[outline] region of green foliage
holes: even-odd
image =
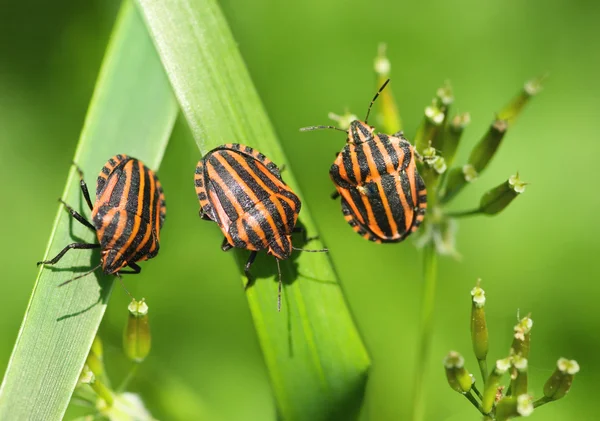
[[[361,405],[369,363],[369,358],[352,320],[329,259],[326,254],[297,252],[290,260],[282,262],[283,302],[281,314],[276,311],[277,271],[273,258],[254,265],[252,271],[257,278],[246,294],[268,369],[281,416],[291,420],[318,420],[337,416],[354,417]],[[213,0],[190,1],[182,0],[167,2],[155,0],[138,0],[175,92],[201,153],[225,143],[242,143],[256,148],[280,166],[287,162],[226,23],[219,8]],[[317,233],[307,205],[303,203],[300,219],[310,237]],[[282,176],[297,194],[301,194],[289,164]],[[241,270],[248,256],[247,251],[235,251]],[[316,240],[308,243],[309,248],[321,248],[322,244]]]
[[[114,279],[99,274],[100,270],[79,281],[57,289],[59,284],[99,263],[99,253],[81,250],[68,252],[56,267],[41,267],[0,392],[0,419],[23,419],[58,420],[62,418],[105,310]],[[100,73],[74,160],[83,169],[91,191],[100,168],[112,156],[119,153],[129,154],[144,161],[149,167],[157,169],[162,159],[176,114],[176,105],[162,67],[140,18],[130,4],[126,3],[120,15]],[[87,243],[97,241],[93,232],[74,221],[61,206],[52,230],[46,256],[54,256],[65,246],[77,239]],[[79,188],[79,177],[72,167],[62,197],[77,209],[85,209]]]

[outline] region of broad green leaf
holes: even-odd
[[[248,301],[272,383],[281,417],[286,420],[353,419],[360,408],[370,360],[348,310],[334,271],[326,253],[299,253],[281,264],[284,284],[282,312],[278,314],[276,303],[277,291],[275,259],[271,258],[258,259],[252,271],[258,279],[247,291]],[[202,154],[221,144],[234,142],[246,144],[259,150],[279,165],[286,164],[286,159],[255,89],[222,13],[214,0],[137,0],[182,109]],[[307,204],[303,203],[300,218],[310,236],[317,235]],[[282,176],[296,193],[300,193],[289,165]],[[240,268],[244,265],[249,253],[245,251],[235,251]],[[321,249],[322,244],[315,240],[306,246]],[[189,174],[189,189],[193,189],[193,174]]]
[[[59,284],[99,263],[99,251],[71,250],[54,268],[47,266],[40,269],[0,391],[0,420],[61,420],[66,409],[109,299],[114,277],[102,276],[100,271],[60,288]],[[177,113],[177,105],[165,74],[145,27],[137,11],[129,2],[125,2],[112,35],[97,82],[75,155],[74,160],[84,171],[86,180],[93,197],[97,176],[104,163],[112,156],[119,153],[129,154],[144,161],[150,168],[158,169]],[[52,258],[67,244],[80,241],[95,242],[95,234],[74,220],[61,208],[58,212],[45,256]],[[62,197],[76,209],[89,217],[89,211],[81,197],[77,172],[71,167]],[[57,206],[54,202],[46,206]]]

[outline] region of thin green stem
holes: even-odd
[[[482,360],[478,360],[478,362],[480,370],[482,376],[482,380],[485,385],[488,375],[487,362],[486,358]]]
[[[480,391],[478,389],[474,383],[472,386],[472,389],[479,398],[481,401],[482,399],[482,395]]]
[[[114,399],[112,391],[107,387],[99,380],[97,379],[93,382],[89,384],[101,399],[102,398],[106,403],[107,407],[111,407],[114,403]]]
[[[481,213],[482,212],[480,208],[479,208],[469,210],[465,211],[451,212],[446,213],[446,216],[452,218],[460,218],[464,217],[473,216]]]
[[[468,392],[463,395],[471,402],[474,407],[478,409],[483,414],[482,409],[480,404],[477,400],[473,395],[471,391]]]
[[[533,407],[536,408],[545,404],[552,401],[552,399],[545,396],[537,400],[533,403]]]
[[[131,381],[135,376],[136,375],[140,365],[140,363],[134,363],[130,370],[129,371],[126,376],[116,390],[117,393],[123,393]]]
[[[421,330],[417,357],[415,382],[414,383],[413,416],[413,421],[421,421],[424,416],[424,383],[433,330],[433,320],[437,274],[437,256],[434,243],[431,242],[425,246],[423,258],[424,280],[424,291],[421,318]]]

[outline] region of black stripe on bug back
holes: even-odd
[[[268,191],[262,188],[256,180],[256,178],[260,178],[260,170],[257,169],[256,172],[248,172],[234,157],[232,153],[228,153],[226,154],[221,154],[243,182],[247,185],[243,186],[252,191],[259,201],[267,200],[271,195],[278,190],[273,184],[273,191]],[[241,154],[237,154],[238,157],[242,158],[245,163],[252,169],[249,162],[256,163],[255,159]]]
[[[120,215],[118,211],[115,211],[114,207],[107,205],[102,205],[99,209],[94,219],[96,226],[98,226],[104,223],[104,218],[112,209],[113,215],[109,222],[105,227],[103,233],[102,238],[98,238],[102,248],[102,249],[106,249],[112,241],[116,234],[116,232],[119,226],[120,219]]]
[[[370,222],[376,224],[386,238],[394,235],[394,234],[387,216],[386,207],[383,201],[382,197],[385,197],[387,193],[384,189],[383,191],[378,184],[374,182],[369,182],[364,185],[365,196],[367,199],[372,209],[374,220]]]
[[[273,183],[273,182],[264,172],[259,169],[259,165],[263,166],[269,170],[265,165],[258,162],[254,159],[250,159],[246,158],[245,160],[248,165],[251,169],[254,176],[258,178],[271,192],[269,194],[277,193],[279,191],[279,187]],[[277,175],[270,172],[276,177]]]
[[[237,220],[239,216],[238,213],[232,204],[233,199],[237,202],[244,211],[254,206],[253,202],[245,191],[245,186],[239,184],[229,172],[229,169],[224,166],[213,153],[208,158],[208,165],[212,166],[226,189],[225,191],[218,182],[211,183],[211,186],[217,194],[219,200],[223,206],[223,208],[231,221]],[[225,206],[225,202],[228,202],[228,206]]]
[[[158,200],[160,200],[156,188],[155,180],[151,180],[151,176],[150,173],[146,167],[142,165],[143,172],[140,177],[143,177],[144,185],[144,189],[142,211],[141,216],[144,221],[153,225],[159,216],[155,214],[155,206]],[[152,191],[152,187],[154,184],[154,191]]]
[[[131,171],[129,175],[131,178],[130,183],[130,187],[127,193],[126,204],[125,208],[127,212],[130,212],[134,214],[138,214],[138,202],[140,198],[140,178],[144,175],[140,174],[139,165],[139,161],[135,160],[131,160],[129,164]],[[124,179],[126,177],[120,177]]]
[[[388,201],[389,208],[393,219],[396,223],[398,232],[403,233],[406,229],[406,216],[397,187],[396,182],[397,177],[402,177],[402,175],[394,174],[387,174],[381,177],[381,181],[383,189],[386,193],[386,197]],[[391,233],[390,237],[396,234],[395,233]]]

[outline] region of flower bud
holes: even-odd
[[[464,129],[470,122],[470,113],[463,113],[454,117],[446,126],[444,132],[442,146],[441,145],[442,155],[449,167],[453,164],[456,151]]]
[[[512,344],[511,348],[513,353],[520,356],[524,358],[529,358],[530,346],[531,331],[533,324],[532,320],[528,315],[520,320],[514,328],[514,335]]]
[[[472,301],[471,318],[471,334],[474,353],[477,359],[481,361],[485,361],[489,349],[488,340],[488,332],[485,315],[485,292],[479,285],[481,280],[479,280],[476,287],[471,290]]]
[[[498,388],[500,385],[500,381],[502,377],[511,366],[511,359],[509,356],[508,358],[497,360],[494,368],[486,381],[482,397],[482,410],[484,414],[490,414],[496,400]]]
[[[457,352],[452,351],[444,358],[444,364],[448,382],[451,388],[458,392],[463,394],[469,392],[471,389],[473,381],[472,377],[464,367],[464,358]]]
[[[125,353],[129,359],[135,362],[142,362],[149,353],[151,346],[151,338],[148,319],[148,307],[144,300],[137,301],[134,298],[128,307],[129,313],[128,321],[123,336],[123,344]]]
[[[436,92],[436,101],[439,108],[444,109],[446,116],[447,112],[449,106],[454,102],[454,97],[452,88],[449,82],[450,81],[446,81],[443,86],[439,88]]]
[[[519,179],[518,174],[517,174],[510,177],[507,181],[485,193],[480,200],[480,212],[489,215],[495,215],[503,210],[520,194],[524,192],[526,184]]]
[[[90,351],[86,360],[86,366],[93,372],[95,376],[104,376],[103,350],[102,342],[99,336],[95,336]]]
[[[545,397],[551,400],[558,400],[565,396],[570,391],[575,374],[579,372],[579,364],[574,360],[568,360],[564,358],[560,358],[557,362],[557,368],[545,384],[544,387],[544,393]]]
[[[384,133],[396,133],[402,130],[402,121],[391,89],[388,87],[380,93],[379,103],[376,105],[378,110],[377,117],[378,124],[382,127]],[[374,63],[374,69],[377,76],[377,90],[381,87],[389,77],[391,70],[391,64],[386,54],[386,43],[381,43],[378,48],[378,53]]]
[[[509,124],[513,124],[516,119],[524,107],[528,102],[530,98],[534,96],[542,90],[542,82],[545,76],[542,76],[525,83],[522,91],[501,110],[498,114],[498,119],[506,120]]]
[[[495,120],[486,134],[475,147],[472,151],[468,161],[474,168],[479,173],[484,170],[496,152],[505,134],[509,124],[504,120]]]
[[[522,416],[525,417],[531,415],[534,409],[532,399],[529,395],[525,394],[521,394],[523,395],[506,397],[502,398],[498,403],[496,409],[496,421],[504,421],[513,418]]]

